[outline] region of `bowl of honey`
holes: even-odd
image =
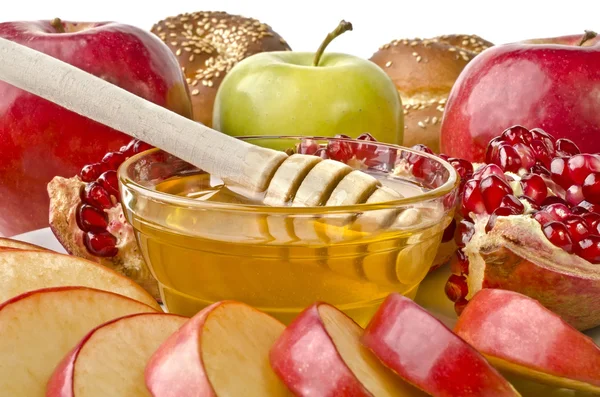
[[[454,214],[459,176],[450,164],[433,155],[399,146],[364,140],[321,137],[255,137],[240,138],[254,144],[294,153],[304,153],[343,162],[376,178],[381,188],[393,190],[395,199],[342,206],[297,206],[292,202],[272,207],[263,203],[264,192],[245,192],[159,149],[150,150],[130,158],[118,170],[123,210],[133,227],[142,254],[151,272],[158,281],[163,302],[169,312],[190,316],[214,302],[231,299],[244,302],[288,323],[306,307],[319,300],[335,305],[364,327],[388,293],[397,292],[412,298],[430,269],[445,229],[450,223]]]

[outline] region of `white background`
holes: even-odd
[[[80,21],[92,21],[111,20],[125,23],[148,29],[159,19],[185,12],[218,10],[253,17],[269,24],[288,41],[294,50],[314,51],[327,32],[333,29],[342,18],[354,23],[354,31],[347,33],[332,44],[329,50],[369,57],[382,44],[398,38],[428,37],[442,34],[455,33],[477,34],[497,44],[515,41],[526,38],[536,38],[579,33],[586,29],[600,31],[600,0],[549,0],[545,1],[513,0],[476,1],[448,0],[363,0],[331,1],[297,0],[293,1],[247,0],[147,0],[141,1],[119,0],[0,0],[0,21],[48,19],[59,17],[65,20]]]

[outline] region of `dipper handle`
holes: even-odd
[[[221,133],[146,100],[119,87],[60,60],[25,46],[0,37],[0,80],[48,100],[67,109],[162,149],[221,179],[227,183],[238,185],[252,191],[265,191],[271,178],[279,166],[287,157],[286,153],[256,146]]]

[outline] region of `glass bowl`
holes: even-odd
[[[263,206],[256,197],[246,198],[221,187],[218,180],[189,164],[156,148],[130,158],[119,168],[119,181],[124,211],[133,228],[145,261],[158,281],[163,301],[169,312],[190,316],[216,301],[235,300],[247,303],[287,323],[306,307],[318,300],[333,304],[364,326],[388,293],[396,292],[412,297],[432,264],[444,230],[453,217],[459,178],[453,167],[438,157],[398,146],[374,142],[322,137],[243,137],[256,145],[292,151],[321,149],[316,154],[329,153],[350,165],[369,173],[406,197],[393,201],[347,206],[323,207]]]

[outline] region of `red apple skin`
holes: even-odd
[[[166,340],[152,356],[148,362],[145,372],[145,379],[146,385],[151,395],[157,397],[181,397],[186,396],[213,397],[217,396],[204,370],[202,356],[198,348],[198,342],[201,337],[202,325],[211,311],[225,302],[216,302],[202,310],[189,320],[173,335]],[[181,372],[172,370],[174,368],[185,368],[188,375],[183,383]]]
[[[519,396],[513,388],[487,361],[482,355],[438,320],[410,299],[398,294],[390,294],[382,304],[369,323],[362,338],[362,343],[368,348],[387,366],[408,382],[431,395],[442,397],[481,396],[491,397],[496,396]]]
[[[488,357],[495,357],[562,378],[574,379],[600,387],[600,349],[591,338],[581,333],[532,298],[512,291],[496,289],[483,289],[475,294],[469,302],[459,318],[454,330],[462,338]]]
[[[73,387],[74,383],[73,375],[74,375],[73,367],[77,360],[79,354],[82,348],[94,334],[98,330],[106,326],[129,317],[153,315],[164,316],[166,315],[180,317],[172,314],[160,313],[150,314],[152,313],[143,313],[139,314],[133,314],[117,318],[100,325],[89,332],[63,359],[57,366],[48,382],[46,393],[46,397],[75,397],[75,391]]]
[[[337,351],[334,343],[327,333],[318,311],[319,303],[315,303],[304,310],[286,329],[273,346],[270,352],[270,360],[272,369],[290,390],[297,396],[309,396],[332,397],[342,396],[351,397],[372,397],[371,393],[362,385],[345,363]],[[305,338],[310,338],[309,342]]]
[[[585,46],[579,47],[573,35],[549,39],[533,40],[537,43],[514,43],[496,46],[484,51],[468,64],[457,80],[450,93],[442,121],[440,136],[441,153],[480,162],[484,160],[486,147],[490,140],[512,125],[520,124],[528,128],[541,128],[555,137],[571,139],[581,148],[590,153],[600,152],[600,98],[597,94],[600,90],[600,42],[598,38],[588,41]]]
[[[76,175],[84,165],[97,162],[109,151],[115,151],[132,139],[127,136],[51,103],[8,84],[0,81],[0,184],[0,236],[9,236],[48,226],[48,212],[49,202],[46,186],[55,175],[70,177]],[[0,36],[53,56],[113,83],[152,102],[170,109],[186,117],[191,117],[192,111],[187,86],[177,60],[170,50],[157,36],[136,27],[109,22],[87,23],[62,22],[68,33],[58,33],[50,21],[0,23]]]

